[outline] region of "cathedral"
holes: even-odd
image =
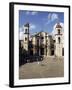
[[[29,23],[26,23],[23,27],[23,37],[20,41],[22,49],[27,52],[27,54],[31,56],[35,55],[40,56],[59,56],[57,57],[62,56],[64,56],[64,33],[62,31],[63,27],[59,24],[61,23],[57,23],[55,28],[55,32],[54,35],[51,35],[47,32],[43,32],[45,31],[38,32],[32,35],[30,35],[30,31],[29,30],[30,28]]]

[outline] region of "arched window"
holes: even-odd
[[[58,37],[58,41],[60,44],[60,37]]]
[[[60,34],[60,29],[58,29],[58,34]]]
[[[45,37],[41,37],[42,41],[44,38]]]
[[[25,29],[25,33],[29,32],[27,31],[29,30]]]
[[[25,37],[25,41],[27,41],[27,37]]]

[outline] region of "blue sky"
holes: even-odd
[[[20,10],[19,13],[19,28],[20,28],[25,24],[28,22],[30,23],[30,34],[32,34],[36,32],[43,31],[50,33],[52,32],[54,25],[58,22],[64,23],[64,13],[62,12],[50,12],[40,11],[42,12],[38,11],[30,11]],[[21,28],[20,31],[22,31]]]

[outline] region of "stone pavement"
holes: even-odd
[[[27,63],[19,67],[19,79],[26,79],[39,78],[46,78],[59,77],[63,77],[64,75],[64,58],[63,57],[57,58],[59,57],[54,58],[56,57],[47,57],[49,58],[44,58],[43,61],[28,63]]]

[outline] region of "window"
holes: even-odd
[[[27,33],[27,29],[25,29],[25,33]]]
[[[60,34],[60,29],[58,29],[58,34]]]
[[[44,41],[44,37],[41,37],[41,42],[43,42]]]
[[[58,41],[60,44],[60,37],[58,37]]]
[[[27,38],[25,36],[25,41],[27,41]]]
[[[55,42],[57,41],[53,40],[55,44]]]
[[[40,54],[43,55],[44,55],[44,48],[40,48]]]
[[[41,39],[44,39],[44,37],[41,37]]]
[[[46,41],[48,45],[48,40],[46,40]]]

